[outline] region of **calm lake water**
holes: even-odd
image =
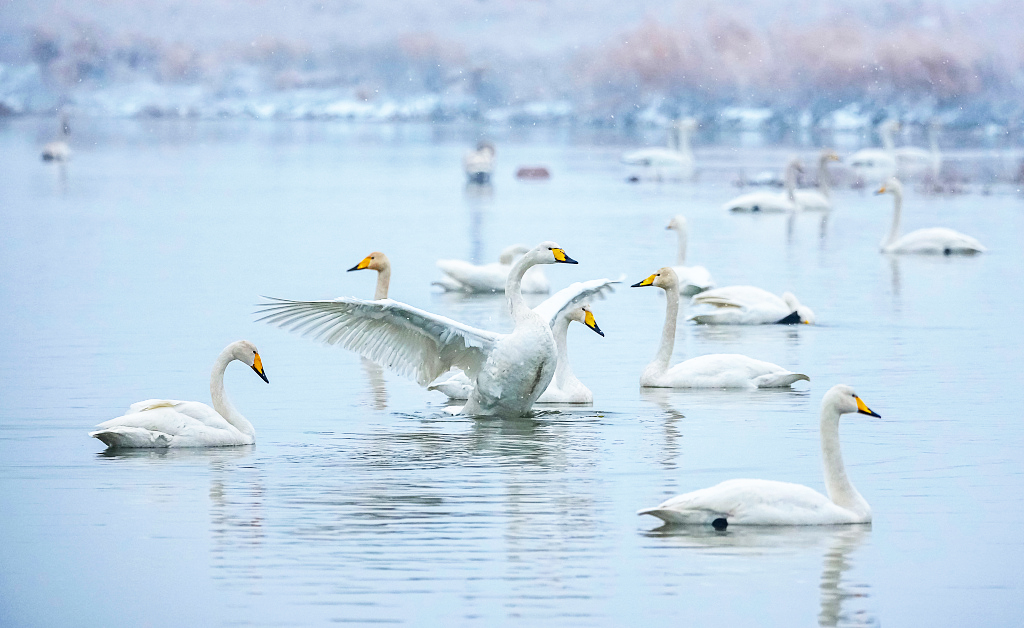
[[[903,229],[946,225],[979,238],[991,251],[974,259],[891,259],[877,252],[890,220],[892,197],[841,189],[831,215],[737,216],[721,211],[739,167],[751,174],[796,152],[813,162],[812,147],[746,145],[739,139],[696,144],[702,174],[697,183],[629,185],[616,159],[625,148],[661,140],[557,129],[488,132],[498,145],[500,165],[491,190],[465,190],[459,161],[479,129],[417,126],[249,122],[117,122],[76,119],[72,160],[66,167],[40,163],[37,151],[56,129],[54,120],[16,120],[0,125],[0,326],[0,624],[7,626],[304,626],[330,623],[468,626],[625,626],[651,622],[698,626],[1007,626],[1024,617],[1024,411],[1020,405],[1024,198],[1010,185],[950,198],[907,193]],[[431,287],[439,257],[493,259],[507,244],[556,239],[580,265],[544,268],[555,288],[577,280],[624,275],[631,284],[675,260],[675,238],[664,227],[676,212],[690,219],[690,263],[706,265],[720,285],[753,284],[778,293],[790,289],[817,313],[818,326],[703,329],[681,322],[674,360],[711,352],[741,352],[812,376],[791,391],[731,392],[641,391],[637,379],[656,351],[665,309],[661,291],[621,289],[593,307],[605,339],[577,325],[568,334],[573,369],[595,393],[594,407],[553,408],[519,421],[476,420],[446,415],[442,396],[364,363],[357,356],[254,321],[259,295],[305,299],[373,295],[374,274],[344,272],[373,250],[386,251],[394,266],[392,297],[474,325],[509,330],[503,298],[444,296]],[[740,476],[799,482],[823,491],[817,426],[820,397],[835,383],[850,383],[882,419],[849,414],[840,429],[849,475],[875,511],[872,526],[813,529],[658,529],[658,520],[634,514],[672,495]],[[229,395],[257,428],[257,445],[223,450],[107,454],[86,432],[139,400],[156,397],[209,401],[209,368],[220,349],[241,337],[258,345],[271,385],[236,364],[227,373]],[[980,171],[1012,169],[1019,154],[974,147],[951,156]],[[541,184],[515,181],[517,165],[547,164],[554,178]]]

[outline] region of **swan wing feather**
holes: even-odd
[[[617,280],[613,280],[605,278],[573,283],[569,286],[560,290],[533,309],[549,326],[553,327],[560,317],[570,310],[587,304],[598,298],[604,299],[606,295],[614,290],[614,285],[623,282],[623,277]]]
[[[502,335],[469,326],[390,299],[371,301],[348,297],[325,301],[298,301],[275,299],[260,306],[260,320],[310,336],[325,343],[340,345],[425,386],[453,366],[463,369],[471,378],[475,377],[489,352]]]

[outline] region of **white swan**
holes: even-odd
[[[678,239],[677,266],[672,267],[679,281],[680,295],[688,297],[714,287],[715,283],[707,269],[702,266],[685,266],[688,240],[688,231],[686,218],[682,215],[675,215],[665,229],[675,231]]]
[[[463,160],[463,165],[467,178],[470,183],[482,184],[488,183],[493,175],[496,151],[494,145],[486,141],[480,141],[475,150],[467,152]]]
[[[520,244],[507,247],[501,253],[498,262],[481,265],[476,265],[463,260],[447,259],[438,260],[436,264],[446,274],[440,281],[431,282],[449,292],[481,293],[496,292],[503,292],[514,260],[516,256],[528,252],[529,248]],[[550,284],[540,268],[532,267],[522,279],[522,293],[538,293],[542,294],[550,292]]]
[[[816,321],[813,311],[800,303],[796,296],[786,291],[781,297],[759,288],[751,286],[730,286],[710,290],[694,296],[691,300],[692,305],[702,306],[701,310],[690,315],[687,319],[700,324],[812,324]]]
[[[213,408],[199,402],[153,399],[132,404],[127,414],[99,424],[96,431],[88,433],[112,448],[210,447],[218,446],[247,445],[254,442],[254,427],[233,406],[226,396],[223,379],[226,368],[233,361],[238,360],[249,366],[265,381],[269,383],[256,347],[252,343],[242,340],[228,345],[219,355],[212,369],[210,388]]]
[[[645,387],[674,388],[759,388],[786,387],[800,380],[810,381],[808,376],[790,371],[771,363],[757,360],[738,354],[717,354],[695,357],[668,368],[674,347],[679,307],[678,281],[672,268],[665,267],[631,287],[656,286],[666,291],[666,316],[661,343],[656,357],[645,369],[640,379],[640,386]]]
[[[69,160],[71,156],[71,150],[67,140],[70,135],[70,127],[67,114],[62,112],[59,118],[60,122],[60,136],[65,139],[55,140],[44,145],[41,151],[41,157],[43,161],[54,161],[63,162]]]
[[[908,254],[940,254],[944,255],[981,253],[987,250],[978,240],[948,228],[929,228],[919,229],[899,237],[902,202],[902,185],[898,179],[890,178],[875,194],[891,193],[894,198],[893,221],[890,231],[881,244],[881,251],[885,253]]]
[[[839,157],[834,151],[826,150],[820,154],[817,176],[818,184],[816,190],[806,189],[794,190],[795,201],[800,210],[830,210],[831,206],[830,186],[831,176],[828,170],[828,163],[832,161],[840,161]]]
[[[894,153],[896,164],[896,176],[903,178],[910,178],[925,173],[931,176],[933,181],[937,180],[941,169],[942,157],[938,142],[938,130],[939,126],[937,122],[932,122],[929,126],[929,149],[910,146],[906,147],[895,148]]]
[[[570,323],[574,321],[582,323],[603,337],[604,333],[599,328],[588,303],[612,290],[612,286],[621,282],[608,279],[598,279],[573,284],[559,291],[534,308],[535,312],[548,322],[553,334],[558,354],[558,362],[554,377],[543,394],[538,398],[537,403],[593,403],[593,394],[572,372],[567,350],[567,332]],[[427,390],[437,390],[453,400],[467,399],[472,391],[474,383],[461,371],[455,371],[429,386]]]
[[[695,159],[690,142],[690,135],[697,127],[697,121],[691,117],[675,122],[669,130],[668,147],[655,147],[642,149],[624,154],[621,158],[622,163],[626,165],[643,168],[652,174],[655,178],[660,179],[666,176],[689,177],[693,174]]]
[[[515,327],[510,334],[500,334],[474,328],[393,300],[367,301],[349,297],[326,301],[291,301],[278,299],[262,306],[263,320],[310,334],[330,344],[338,344],[403,375],[414,377],[424,387],[453,367],[461,368],[476,384],[463,410],[466,414],[523,417],[547,387],[554,374],[557,358],[556,345],[547,321],[527,307],[521,293],[520,286],[524,273],[535,264],[576,263],[555,242],[544,242],[529,251],[512,266],[505,289]]]
[[[346,271],[349,272],[363,270],[374,270],[378,273],[375,291],[374,300],[387,299],[391,274],[391,267],[388,257],[383,253],[378,251],[372,253],[367,256],[356,265]]]
[[[746,213],[776,213],[791,212],[797,209],[795,195],[796,177],[801,168],[798,160],[794,158],[787,163],[785,174],[785,191],[781,193],[762,191],[751,192],[738,196],[723,204],[723,210]]]
[[[858,179],[862,181],[870,180],[875,181],[882,181],[896,173],[897,165],[894,142],[892,135],[899,127],[899,123],[895,120],[888,120],[879,125],[878,130],[883,144],[882,148],[870,148],[858,150],[850,156],[847,162],[854,171]]]
[[[859,413],[875,417],[880,417],[868,408],[848,385],[836,385],[827,392],[822,401],[820,417],[820,433],[827,497],[806,486],[784,482],[755,479],[736,479],[669,499],[656,508],[641,510],[637,514],[650,514],[672,524],[710,524],[719,530],[731,525],[827,525],[869,523],[873,519],[870,507],[847,477],[841,454],[838,431],[840,416],[844,414]]]

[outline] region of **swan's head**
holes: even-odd
[[[553,264],[557,263],[578,264],[578,262],[569,257],[562,248],[556,243],[549,240],[538,245],[529,251],[524,257],[537,264]]]
[[[666,230],[675,230],[681,232],[685,232],[687,228],[687,222],[686,218],[682,214],[678,214],[671,219],[666,228]]]
[[[486,140],[481,140],[477,145],[476,150],[479,152],[489,152],[492,156],[496,154],[496,149],[494,145],[490,142]]]
[[[569,320],[581,323],[603,337],[605,336],[604,332],[599,328],[592,312],[589,306],[584,306],[573,309],[568,315]]]
[[[687,117],[679,120],[675,123],[676,128],[686,131],[695,131],[698,127],[698,123],[695,117]]]
[[[880,418],[880,415],[869,409],[863,400],[854,392],[853,388],[847,385],[840,384],[833,387],[824,395],[822,402],[822,408],[830,406],[836,409],[841,414],[858,413]]]
[[[894,195],[898,195],[902,194],[902,183],[895,177],[889,177],[875,193],[878,194],[890,193]]]
[[[841,157],[832,149],[828,149],[821,152],[821,158],[822,162],[829,162],[833,161],[837,162],[841,161]]]
[[[265,382],[269,383],[263,367],[261,358],[256,347],[250,342],[245,340],[241,340],[231,344],[231,354],[233,358],[246,364],[252,368]]]
[[[892,132],[896,132],[900,130],[900,124],[898,120],[894,119],[889,119],[880,124],[879,128],[882,130],[886,130]]]
[[[499,259],[499,263],[505,265],[511,265],[516,256],[525,254],[531,250],[524,244],[515,244],[504,249],[500,254]]]
[[[632,287],[643,287],[652,286],[661,288],[667,290],[674,288],[678,290],[678,279],[674,270],[670,267],[663,267],[645,279],[631,286]]]
[[[369,270],[382,271],[390,267],[389,261],[385,254],[378,252],[373,252],[353,267],[347,270],[348,272],[369,269]]]
[[[814,324],[815,318],[813,311],[809,307],[802,305],[794,294],[790,292],[785,292],[782,296],[783,300],[790,309],[792,311],[796,312],[800,318],[800,322],[804,324]]]

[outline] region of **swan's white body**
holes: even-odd
[[[62,162],[71,159],[71,149],[65,138],[60,140],[55,140],[44,145],[41,151],[41,157],[43,161],[55,161]],[[59,133],[61,137],[66,138],[70,137],[70,127],[68,121],[68,117],[66,112],[61,114],[59,118],[60,128]]]
[[[489,182],[493,174],[495,163],[496,152],[494,146],[487,141],[480,142],[475,150],[467,152],[463,159],[463,167],[469,182],[481,184]]]
[[[475,384],[463,410],[465,414],[523,417],[550,383],[556,367],[557,351],[548,322],[527,307],[521,293],[520,286],[524,273],[535,264],[574,263],[554,242],[545,242],[530,250],[513,265],[505,290],[515,327],[510,334],[500,334],[474,328],[393,300],[368,301],[352,298],[341,298],[329,301],[281,301],[263,306],[264,320],[310,334],[330,344],[338,344],[403,375],[414,377],[423,387],[453,367],[461,368]]]
[[[830,184],[830,174],[827,167],[829,161],[838,161],[839,157],[831,150],[821,152],[819,159],[817,178],[818,182],[817,189],[800,189],[794,191],[794,198],[799,210],[822,211],[830,210],[832,206]]]
[[[684,120],[676,122],[670,130],[668,143],[668,147],[654,147],[641,149],[624,154],[621,158],[623,164],[644,169],[644,173],[658,179],[676,177],[690,177],[694,173],[695,159],[690,143],[690,134],[696,127],[696,120],[689,118]]]
[[[666,314],[661,343],[656,357],[645,369],[640,379],[640,386],[645,387],[674,388],[762,388],[785,387],[801,380],[810,381],[806,375],[792,372],[774,364],[754,359],[738,354],[714,354],[692,358],[669,368],[670,361],[674,347],[679,307],[678,281],[673,270],[667,266],[632,287],[655,286],[666,290]]]
[[[666,229],[676,231],[678,240],[677,259],[677,266],[672,267],[676,274],[680,288],[680,295],[688,297],[713,288],[715,284],[710,274],[704,266],[685,266],[688,240],[688,231],[686,217],[677,214],[669,223]]]
[[[695,306],[701,306],[699,310],[690,315],[687,319],[700,324],[773,324],[780,323],[793,324],[798,323],[813,324],[815,320],[813,311],[800,303],[792,293],[786,291],[781,297],[759,288],[751,286],[731,286],[709,290],[694,296],[690,302]]]
[[[948,228],[926,228],[916,230],[903,236],[899,236],[902,202],[902,186],[898,179],[890,178],[877,193],[891,193],[894,197],[893,220],[890,231],[881,244],[882,253],[907,254],[970,255],[984,252],[988,250],[976,239]]]
[[[797,171],[800,169],[798,160],[792,159],[787,165],[785,176],[785,190],[781,193],[762,191],[751,192],[738,196],[723,204],[723,210],[741,213],[784,213],[798,210],[795,187]]]
[[[477,265],[462,260],[446,259],[438,260],[436,264],[446,274],[442,279],[432,283],[450,292],[481,293],[503,292],[516,255],[528,252],[528,248],[522,245],[513,245],[502,251],[498,262],[481,265]],[[543,294],[550,292],[550,284],[540,268],[534,266],[523,276],[522,293]]]
[[[199,402],[153,399],[132,404],[127,414],[97,425],[97,430],[89,434],[112,448],[213,447],[253,444],[254,440],[254,427],[231,404],[225,393],[223,379],[227,365],[234,360],[242,361],[251,367],[267,382],[260,358],[254,346],[246,341],[238,341],[225,348],[218,357],[212,370],[210,386],[213,408]]]
[[[915,147],[902,147],[894,149],[894,153],[896,161],[896,175],[901,178],[908,178],[927,173],[931,176],[933,180],[937,180],[941,170],[942,156],[938,143],[938,125],[934,123],[929,126],[929,135],[930,149]]]
[[[896,174],[897,170],[897,164],[894,141],[892,135],[899,127],[898,121],[890,120],[879,125],[879,132],[883,144],[882,148],[871,148],[858,150],[850,156],[847,162],[854,171],[857,177],[862,181],[873,180],[881,181]]]
[[[736,479],[669,499],[655,508],[642,510],[637,514],[651,514],[670,524],[756,525],[827,525],[869,523],[873,519],[870,507],[847,477],[841,454],[838,431],[840,415],[857,412],[876,417],[848,386],[838,385],[828,391],[821,402],[820,430],[825,482],[828,497],[806,486],[790,483],[757,479]]]
[[[587,325],[603,336],[591,314],[587,317],[589,302],[612,290],[612,286],[621,282],[607,279],[599,279],[575,283],[559,291],[537,306],[533,311],[549,322],[555,341],[558,357],[555,375],[542,395],[537,399],[537,403],[593,403],[593,394],[572,372],[567,350],[567,332],[570,323],[574,321]],[[428,390],[437,390],[453,400],[468,399],[473,389],[473,382],[463,371],[457,370],[429,386]]]

